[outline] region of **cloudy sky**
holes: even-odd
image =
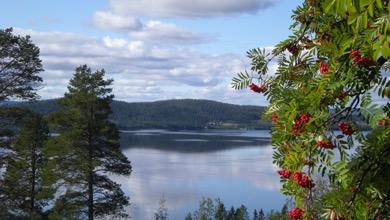
[[[39,92],[43,99],[61,97],[66,90],[66,86],[76,67],[87,63],[93,70],[104,68],[107,72],[107,77],[115,79],[113,87],[116,99],[130,102],[188,98],[208,99],[238,104],[266,105],[263,96],[244,91],[236,91],[230,88],[230,80],[236,73],[249,67],[245,54],[247,50],[256,47],[271,47],[289,35],[289,30],[291,11],[301,2],[297,0],[91,0],[87,1],[71,0],[5,0],[0,9],[0,28],[14,27],[15,32],[22,35],[31,35],[32,39],[40,48],[45,70],[42,74],[45,83]]]

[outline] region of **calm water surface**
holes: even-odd
[[[275,172],[276,168],[272,163],[272,149],[269,143],[269,131],[206,131],[194,132],[185,131],[175,132],[160,130],[141,130],[139,131],[122,131],[121,142],[124,154],[131,160],[133,167],[133,172],[130,177],[115,177],[116,181],[120,182],[125,193],[130,196],[131,206],[127,209],[134,220],[148,220],[153,219],[154,214],[158,208],[158,201],[164,196],[167,205],[170,219],[175,220],[183,219],[188,212],[193,212],[197,207],[201,197],[220,198],[227,207],[233,206],[237,207],[242,204],[247,206],[251,215],[253,210],[262,208],[263,210],[280,209],[286,199],[279,192],[279,179]]]

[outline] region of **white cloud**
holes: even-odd
[[[148,21],[143,27],[142,29],[137,30],[129,32],[129,35],[134,39],[147,41],[151,41],[155,43],[164,43],[164,44],[168,43],[193,44],[209,42],[213,40],[213,38],[208,36],[204,34],[197,33],[177,27],[175,24],[165,23],[158,21]]]
[[[105,30],[125,31],[136,30],[142,27],[142,24],[138,19],[131,16],[122,16],[111,13],[113,12],[107,11],[98,11],[94,13],[93,20],[93,25],[98,28]]]
[[[143,24],[141,21],[131,16],[121,15],[115,14],[111,12],[98,11],[94,15],[92,23],[96,28],[109,31],[115,31],[128,34],[132,39],[152,42],[156,44],[193,44],[206,43],[215,40],[215,38],[207,35],[208,34],[197,33],[177,26],[171,23],[165,23],[155,20],[148,21]],[[114,42],[107,38],[107,44],[114,45],[123,44],[123,41]]]
[[[202,17],[217,16],[232,15],[246,13],[255,13],[261,9],[274,5],[272,4],[278,0],[204,0],[134,0],[110,0],[111,7],[115,12],[123,14],[171,17]]]
[[[117,99],[128,101],[152,101],[164,99],[181,98],[210,99],[239,104],[254,104],[259,105],[265,103],[264,98],[260,95],[244,91],[236,91],[229,88],[230,81],[234,74],[248,66],[248,61],[244,56],[233,54],[212,55],[187,48],[175,47],[167,47],[151,45],[146,42],[136,40],[132,41],[126,39],[107,36],[102,38],[71,33],[57,32],[37,32],[32,30],[15,29],[15,32],[23,35],[30,34],[33,40],[40,48],[45,71],[42,75],[45,87],[39,93],[44,98],[61,97],[66,90],[66,84],[72,76],[75,68],[80,65],[87,64],[94,69],[105,68],[108,78],[114,78],[114,92]]]
[[[104,43],[107,47],[118,48],[124,47],[127,43],[127,41],[123,39],[119,38],[112,38],[108,36],[107,36],[103,38]]]

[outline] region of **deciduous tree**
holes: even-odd
[[[390,219],[390,125],[390,81],[387,77],[390,65],[390,5],[388,0],[329,0],[321,1],[307,0],[293,11],[292,35],[278,44],[273,51],[254,49],[247,53],[252,62],[252,69],[239,74],[233,80],[233,87],[239,89],[247,87],[257,93],[263,93],[269,101],[269,106],[265,114],[274,124],[272,131],[272,144],[275,150],[273,155],[274,163],[278,165],[282,183],[282,193],[295,197],[295,207],[288,212],[291,219],[317,219],[321,216],[332,219]],[[313,194],[317,181],[327,179],[330,188],[316,202]],[[355,118],[363,118],[370,127],[370,131],[362,132],[360,124],[355,123]],[[276,73],[269,75],[268,66],[274,63],[278,65]],[[372,101],[381,97],[381,104]],[[318,201],[325,210],[318,210]]]

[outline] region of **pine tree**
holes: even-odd
[[[168,210],[166,206],[166,199],[163,197],[159,202],[159,208],[155,214],[155,220],[166,220],[170,219],[168,217]]]
[[[265,220],[265,215],[262,209],[260,209],[259,214],[258,220]]]
[[[33,44],[29,36],[17,36],[12,33],[12,28],[0,29],[0,103],[10,98],[29,99],[37,98],[36,90],[42,80],[38,73],[43,71],[41,61],[39,58],[39,48]],[[2,107],[0,111],[0,140],[0,170],[9,162],[10,155],[8,153],[8,149],[10,149],[15,133],[14,129],[20,121],[20,116],[24,115],[25,111],[19,108],[6,108]],[[2,179],[4,172],[0,172],[0,186],[3,184]],[[0,199],[3,198],[3,191],[0,187]],[[0,205],[0,213],[4,209]]]
[[[23,37],[12,34],[12,29],[10,28],[4,30],[0,30],[0,102],[11,97],[15,97],[25,99],[36,98],[37,96],[35,91],[42,79],[38,75],[39,72],[43,71],[41,61],[39,57],[40,52],[38,47],[32,43],[29,36]]]
[[[281,211],[281,214],[286,215],[288,214],[288,209],[287,204],[284,204]]]
[[[210,220],[214,219],[215,213],[215,209],[213,201],[211,198],[202,198],[202,200],[200,201],[198,210],[194,212],[194,219],[201,220]]]
[[[235,220],[235,208],[232,206],[227,214],[226,219],[229,220]]]
[[[249,220],[249,215],[247,209],[244,205],[241,205],[240,207],[236,209],[235,216],[235,220]]]
[[[193,220],[191,213],[188,213],[185,218],[185,220]]]
[[[259,220],[259,218],[257,210],[255,208],[253,215],[253,220]]]
[[[8,162],[7,158],[9,155],[9,150],[13,148],[11,145],[15,138],[24,119],[29,116],[31,112],[26,109],[18,107],[0,107],[0,138],[0,153],[0,170]]]
[[[84,65],[77,68],[74,76],[71,80],[64,98],[58,100],[63,109],[49,116],[53,131],[60,135],[50,139],[46,153],[49,160],[46,172],[47,180],[46,184],[54,186],[60,192],[64,192],[58,199],[51,214],[52,217],[80,218],[92,220],[96,217],[117,215],[122,216],[127,216],[123,211],[124,207],[130,203],[118,184],[109,179],[108,174],[125,175],[131,175],[131,165],[127,158],[122,154],[119,144],[119,133],[114,124],[107,119],[111,111],[110,104],[113,100],[112,89],[108,87],[112,84],[112,80],[104,80],[104,69],[93,73],[88,66]]]
[[[40,115],[32,114],[25,122],[13,145],[13,152],[5,173],[2,189],[4,197],[2,198],[2,202],[6,207],[8,216],[13,216],[12,219],[22,219],[26,218],[31,219],[42,219],[43,208],[50,197],[50,194],[43,194],[42,174],[44,163],[43,152],[44,144],[48,136],[48,128],[45,120]]]
[[[227,213],[223,202],[219,199],[216,199],[216,205],[215,209],[216,207],[215,216],[215,220],[225,220],[226,218]]]

